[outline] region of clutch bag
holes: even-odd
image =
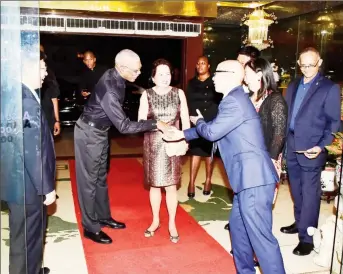
[[[165,144],[166,152],[169,157],[185,155],[188,149],[188,145],[185,140],[180,140],[182,141],[172,142],[166,142]]]

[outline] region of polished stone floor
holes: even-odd
[[[76,226],[76,220],[71,192],[69,169],[67,158],[73,157],[73,129],[63,130],[63,137],[56,140],[56,153],[58,157],[58,167],[57,190],[60,197],[55,206],[49,209],[50,214],[53,221],[49,229],[44,259],[46,266],[50,267],[52,274],[60,274],[71,273],[86,274],[87,270],[80,236]],[[196,195],[194,201],[189,201],[187,195],[187,186],[189,179],[189,157],[185,155],[182,170],[182,185],[178,192],[180,205],[193,216],[206,231],[228,252],[231,248],[229,233],[223,228],[226,223],[226,217],[229,213],[232,205],[230,199],[224,196],[228,183],[220,160],[216,159],[212,182],[214,186],[210,196],[204,196],[201,191],[205,180],[205,168],[203,162],[201,166],[196,183]],[[294,223],[293,206],[287,182],[281,186],[273,213],[273,231],[280,245],[287,273],[297,274],[304,273],[329,273],[329,269],[320,267],[313,262],[314,251],[308,256],[301,257],[293,255],[292,251],[298,242],[297,235],[286,235],[280,232],[280,227]],[[135,157],[142,162],[139,156],[142,152],[142,139],[140,135],[132,136],[117,136],[111,140],[111,157]],[[7,267],[8,263],[8,232],[5,227],[8,222],[6,212],[1,212],[2,229],[1,260],[1,273],[8,273]],[[333,214],[333,203],[329,204],[322,201],[319,224],[323,223],[327,217]]]

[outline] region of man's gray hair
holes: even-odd
[[[122,50],[116,55],[115,60],[115,65],[124,65],[133,60],[138,61],[140,61],[140,56],[139,58],[138,54],[133,51],[129,49],[126,49]]]

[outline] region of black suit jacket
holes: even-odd
[[[134,133],[152,130],[152,129],[156,129],[156,120],[144,120],[138,122],[132,121],[128,118],[122,108],[125,97],[125,80],[120,75],[115,68],[106,71],[96,85],[89,99],[84,108],[83,115],[85,117],[98,125],[105,126],[111,126],[112,124],[117,128],[120,133]]]
[[[22,98],[23,120],[23,151],[24,155],[22,155],[20,146],[14,147],[13,155],[18,155],[19,161],[17,162],[18,166],[18,173],[23,168],[23,177],[19,176],[11,176],[11,174],[6,174],[9,176],[1,176],[1,199],[5,201],[20,204],[34,204],[38,196],[46,195],[55,189],[55,171],[56,167],[54,146],[53,142],[53,138],[46,119],[39,103],[31,91],[24,85],[22,85]]]

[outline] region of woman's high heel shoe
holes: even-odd
[[[206,196],[211,194],[211,190],[212,186],[210,182],[207,186],[205,182],[204,190],[203,191],[203,195],[207,195]],[[208,186],[209,184],[209,188]]]
[[[158,227],[153,231],[151,231],[147,230],[149,229],[145,230],[144,235],[146,238],[153,237],[155,233],[160,227],[160,225],[158,225]]]
[[[179,235],[175,236],[171,236],[170,234],[170,240],[171,242],[176,244],[177,242],[178,244],[179,239]]]
[[[194,198],[195,197],[195,193],[188,192],[188,194],[187,194],[189,198]]]
[[[190,184],[189,182],[188,188],[188,192],[187,196],[192,199],[193,198],[195,197],[195,186]]]

